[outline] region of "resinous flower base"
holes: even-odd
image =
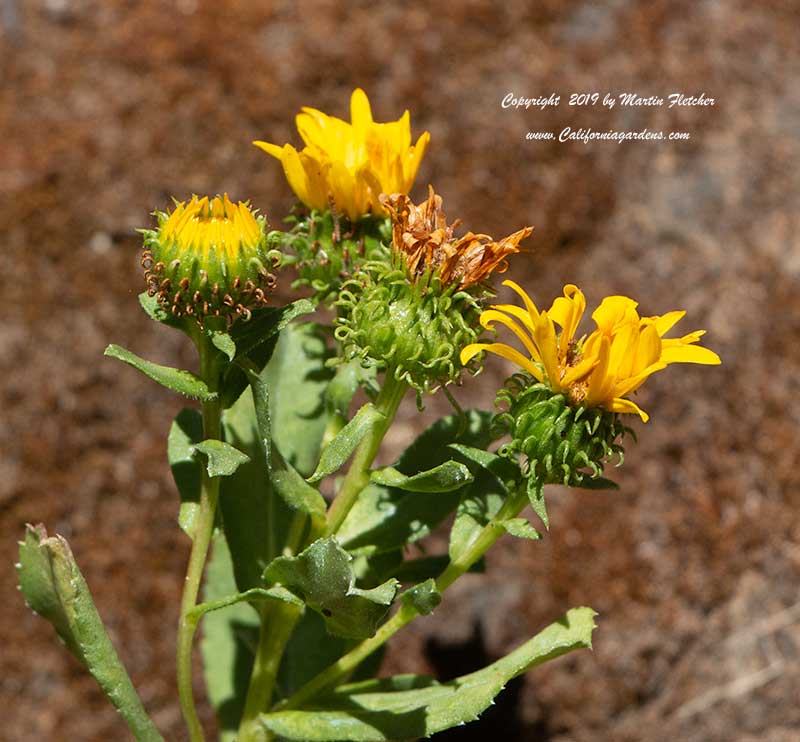
[[[507,408],[495,417],[494,424],[498,436],[509,434],[512,440],[500,448],[500,454],[511,458],[524,457],[522,464],[526,475],[544,483],[587,486],[589,480],[599,477],[606,463],[615,455],[622,461],[624,453],[620,440],[628,429],[619,420],[619,415],[599,408],[572,404],[565,394],[555,392],[526,374],[516,374],[507,380],[505,387],[498,392],[497,405]]]
[[[341,314],[335,336],[342,344],[346,359],[359,358],[365,365],[393,369],[396,378],[404,380],[420,392],[430,392],[442,385],[457,381],[461,372],[459,353],[464,344],[474,342],[480,329],[478,323],[480,306],[474,297],[453,287],[442,289],[439,278],[429,275],[424,280],[410,281],[405,265],[399,266],[395,260],[395,266],[373,262],[344,286],[337,304]]]

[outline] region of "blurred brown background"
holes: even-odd
[[[136,294],[142,289],[135,228],[149,224],[148,212],[194,192],[248,197],[277,223],[294,200],[277,163],[249,145],[254,138],[299,144],[292,118],[303,104],[345,116],[352,87],[366,88],[379,121],[411,109],[414,134],[430,129],[433,143],[419,173],[416,195],[431,181],[469,228],[499,236],[534,223],[533,253],[515,261],[511,273],[546,304],[570,280],[585,288],[591,306],[609,292],[637,296],[646,315],[685,307],[685,330],[708,328],[707,344],[723,356],[723,367],[676,366],[650,381],[638,400],[653,416],[616,477],[621,492],[551,491],[551,531],[542,543],[507,542],[490,555],[488,576],[465,578],[436,612],[393,647],[386,668],[456,674],[508,650],[573,605],[589,604],[601,613],[594,649],[545,666],[509,691],[490,729],[451,739],[558,740],[795,740],[800,738],[800,536],[797,452],[800,386],[800,210],[800,4],[792,2],[626,0],[424,4],[333,2],[0,0],[0,218],[3,306],[0,339],[3,423],[0,427],[0,702],[4,740],[126,740],[127,731],[90,679],[56,642],[51,627],[27,611],[14,587],[15,544],[26,521],[40,521],[69,539],[112,635],[149,709],[169,739],[183,738],[173,682],[172,646],[188,542],[175,525],[177,500],[164,456],[165,434],[182,401],[101,353],[111,340],[159,362],[186,366],[192,359],[182,339],[150,323],[138,309]],[[569,109],[569,92],[701,93],[717,99],[713,108]],[[690,142],[568,143],[524,141],[526,130],[559,130],[564,126],[691,131]],[[489,403],[505,369],[493,358],[486,373],[457,392],[463,404]],[[498,105],[506,93],[563,96],[557,110],[509,112]],[[408,402],[395,446],[428,421]]]

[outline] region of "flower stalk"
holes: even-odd
[[[200,499],[192,536],[192,547],[186,574],[181,602],[177,641],[177,681],[180,706],[188,729],[191,742],[203,742],[205,738],[195,705],[192,682],[192,648],[197,619],[192,619],[189,614],[196,605],[213,530],[219,493],[219,478],[209,476],[205,466],[202,471]],[[192,335],[200,356],[200,375],[212,393],[218,390],[220,372],[219,355],[204,332],[198,328]],[[211,439],[219,440],[221,431],[221,413],[219,400],[213,399],[202,404],[203,436],[205,440]]]

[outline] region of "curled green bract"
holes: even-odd
[[[403,380],[419,392],[433,392],[441,386],[459,381],[463,367],[459,360],[459,349],[475,340],[481,330],[478,321],[481,309],[480,300],[470,293],[443,286],[437,276],[428,274],[414,281],[410,280],[405,266],[396,261],[393,265],[372,261],[343,286],[336,304],[340,314],[335,332],[336,339],[341,343],[345,361],[359,359],[364,366],[391,370],[397,380]],[[476,372],[477,363],[466,367]]]
[[[562,484],[576,486],[592,486],[589,481],[599,478],[606,463],[616,455],[622,463],[624,451],[620,441],[628,429],[619,420],[619,415],[602,409],[570,405],[565,395],[553,391],[527,374],[514,374],[497,394],[496,404],[503,409],[492,421],[496,436],[509,435],[511,440],[499,448],[498,454],[511,458],[521,457],[522,470],[526,477],[532,477],[543,483]]]

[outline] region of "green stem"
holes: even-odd
[[[393,420],[401,401],[408,389],[408,383],[395,379],[393,372],[390,368],[386,373],[384,383],[375,404],[376,410],[382,414],[359,446],[339,491],[329,509],[326,529],[323,535],[328,536],[336,534],[359,495],[370,482],[370,469],[382,441]]]
[[[262,610],[260,635],[243,714],[239,727],[238,742],[267,742],[273,735],[258,722],[258,717],[271,703],[275,682],[286,645],[301,614],[301,610],[296,606],[284,603],[279,603]]]
[[[387,641],[398,631],[418,616],[417,611],[409,604],[403,604],[394,616],[381,627],[373,637],[364,641],[298,690],[293,696],[276,706],[274,710],[284,710],[297,708],[350,673],[365,659]],[[511,494],[491,522],[484,527],[469,547],[453,561],[436,581],[437,591],[443,592],[471,567],[500,537],[505,531],[501,523],[505,520],[516,516],[528,502],[523,489]]]
[[[188,729],[190,742],[203,742],[205,738],[195,706],[192,683],[192,647],[196,624],[189,614],[196,604],[213,530],[216,509],[219,493],[219,479],[210,477],[204,466],[202,473],[200,499],[194,523],[192,545],[181,602],[177,641],[177,681],[180,705]],[[217,391],[219,371],[216,360],[216,353],[205,335],[198,332],[195,339],[200,356],[201,376],[211,391]],[[219,439],[221,431],[221,409],[217,399],[202,404],[203,430],[204,439]]]

